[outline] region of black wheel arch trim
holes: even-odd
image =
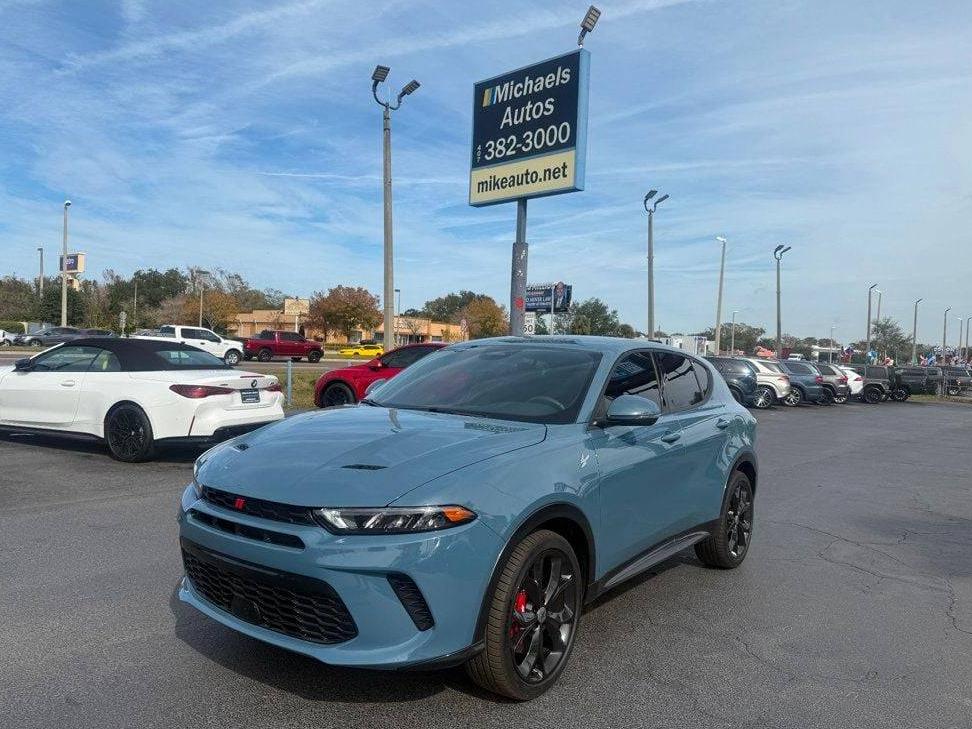
[[[580,528],[587,544],[586,587],[595,584],[596,564],[596,547],[589,522],[579,507],[565,502],[559,502],[542,506],[525,519],[509,538],[494,563],[486,590],[484,592],[479,613],[473,635],[473,641],[482,641],[485,630],[491,599],[501,575],[503,564],[521,540],[546,522],[558,519],[567,519]]]

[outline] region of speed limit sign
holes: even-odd
[[[536,312],[525,312],[524,317],[524,335],[533,336],[536,332]]]

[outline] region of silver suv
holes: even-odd
[[[743,357],[756,368],[757,388],[753,403],[756,408],[763,409],[768,408],[776,402],[781,401],[790,393],[791,388],[789,376],[781,366],[775,361],[753,357]]]

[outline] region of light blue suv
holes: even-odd
[[[336,665],[381,668],[433,668],[465,663],[471,678],[488,689],[517,700],[533,699],[552,685],[565,668],[575,641],[584,603],[692,545],[703,564],[732,569],[744,560],[752,537],[757,471],[754,418],[734,400],[722,377],[706,361],[648,341],[590,337],[511,337],[460,343],[434,353],[376,389],[360,403],[296,416],[216,446],[201,456],[180,502],[180,538],[185,571],[179,597],[218,621],[248,635]]]

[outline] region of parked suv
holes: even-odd
[[[951,366],[942,367],[945,386],[947,394],[951,396],[959,395],[969,390],[972,386],[972,375],[967,368]]]
[[[777,362],[765,359],[748,357],[744,359],[755,367],[757,379],[757,392],[753,403],[756,408],[763,409],[769,407],[778,401],[782,401],[789,393],[791,388],[789,376]]]
[[[808,362],[799,360],[782,360],[778,363],[790,376],[791,392],[783,399],[783,403],[788,406],[794,407],[805,401],[828,405],[832,402],[829,391],[825,391],[823,386],[824,380],[822,376],[816,368]]]
[[[757,383],[756,368],[746,360],[729,357],[714,356],[705,358],[714,365],[728,385],[731,393],[738,403],[745,405],[754,404],[757,392]]]
[[[889,368],[885,366],[853,364],[849,368],[862,376],[864,381],[860,396],[861,401],[870,404],[877,404],[891,395],[891,384]]]
[[[294,361],[299,361],[305,356],[312,364],[317,362],[323,357],[323,347],[321,343],[307,339],[298,333],[287,331],[264,330],[254,337],[245,339],[243,343],[243,355],[246,360],[255,358],[262,362],[269,362],[275,357],[288,357]]]
[[[837,365],[829,363],[818,362],[813,364],[820,373],[824,380],[823,385],[826,391],[825,396],[829,396],[835,403],[840,404],[846,403],[848,399],[850,391],[848,384],[848,377]]]

